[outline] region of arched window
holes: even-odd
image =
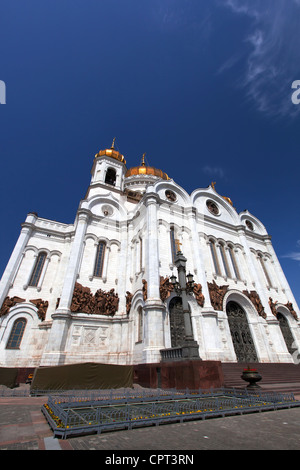
[[[111,168],[108,168],[106,173],[105,182],[106,183],[114,186],[116,182],[116,173],[115,169]]]
[[[236,279],[240,279],[240,275],[236,260],[234,252],[233,246],[229,245],[229,254],[232,264],[232,265]]]
[[[227,260],[225,249],[224,245],[221,242],[219,246],[220,250],[221,257],[223,264],[225,273],[227,277],[231,277],[231,275],[229,267]]]
[[[143,269],[143,241],[141,237],[139,237],[139,261],[140,273]]]
[[[171,255],[172,263],[174,264],[176,256],[176,247],[175,230],[173,226],[170,229],[170,237],[171,251]]]
[[[38,285],[42,271],[42,270],[44,266],[47,255],[45,252],[40,252],[37,258],[31,277],[29,282],[29,286],[33,286],[34,287],[38,286]]]
[[[104,257],[105,253],[106,244],[102,241],[100,242],[99,243],[97,248],[96,261],[95,259],[94,276],[97,277],[101,277],[103,272]]]
[[[264,261],[263,258],[262,253],[261,255],[259,252],[258,257],[259,260],[263,271],[266,279],[267,280],[267,284],[269,287],[273,287],[272,286],[271,280],[269,275]]]
[[[139,307],[138,309],[137,326],[137,342],[142,342],[143,340],[143,312],[142,307]]]
[[[219,264],[216,249],[214,240],[209,240],[209,244],[212,258],[213,263],[215,271],[215,272],[217,275],[221,275],[220,267]]]
[[[18,318],[14,323],[8,340],[6,348],[9,349],[19,349],[25,328],[26,324],[26,320],[23,318]]]

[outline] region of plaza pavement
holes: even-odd
[[[41,410],[42,405],[47,402],[47,397],[0,397],[0,450],[101,450],[103,455],[111,455],[113,450],[117,456],[125,452],[146,450],[155,456],[155,452],[168,451],[169,455],[173,451],[228,450],[300,450],[300,407],[275,411],[195,421],[104,433],[87,436],[75,437],[64,440],[55,438]]]

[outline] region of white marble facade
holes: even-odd
[[[227,313],[228,302],[233,302],[243,309],[259,362],[294,362],[300,347],[299,310],[273,248],[270,237],[262,223],[247,211],[237,213],[230,200],[219,195],[212,185],[189,194],[165,174],[144,164],[128,170],[123,156],[112,148],[99,152],[94,158],[91,181],[85,197],[80,203],[73,225],[41,218],[33,213],[28,213],[0,284],[0,365],[10,367],[30,367],[89,362],[120,364],[156,363],[160,361],[160,350],[171,347],[169,304],[175,293],[162,302],[160,292],[160,278],[177,274],[172,257],[172,244],[175,238],[181,242],[180,248],[187,260],[187,271],[193,273],[195,282],[201,285],[205,300],[202,308],[193,296],[189,297],[194,337],[199,345],[199,353],[202,360],[238,361]],[[99,289],[108,292],[113,289],[119,299],[118,308],[114,316],[70,311],[75,283],[88,287],[93,295]],[[215,282],[218,287],[228,286],[218,310],[210,296],[208,284]],[[260,315],[245,291],[257,293],[265,314]],[[294,354],[288,346],[277,313],[281,315],[293,345]],[[95,266],[99,242],[104,246],[100,271],[96,272]],[[130,311],[127,311],[126,298],[128,291],[132,295]],[[147,297],[143,291],[143,280],[147,281]]]

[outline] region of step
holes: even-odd
[[[242,371],[248,367],[254,368],[259,372],[263,379],[258,384],[265,390],[291,391],[294,393],[300,394],[300,366],[289,363],[286,364],[282,363],[277,364],[273,363],[257,363],[253,364],[235,363],[222,363],[222,368],[224,376],[224,386],[232,388],[245,388],[245,381],[241,380]]]

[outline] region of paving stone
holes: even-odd
[[[110,452],[141,451],[146,450],[150,452],[161,451],[234,450],[300,450],[300,408],[296,408],[211,419],[142,428],[104,433],[70,438],[65,440],[54,439],[53,434],[41,410],[42,403],[47,400],[26,398],[19,400],[11,397],[8,406],[7,399],[0,398],[0,450],[100,450]]]

